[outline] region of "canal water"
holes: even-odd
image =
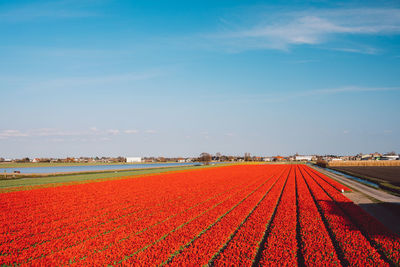
[[[344,176],[350,179],[355,180],[361,183],[377,188],[380,186],[374,183],[357,177],[340,172],[332,169],[326,168],[324,168],[324,170],[340,175]]]
[[[160,163],[138,164],[127,164],[105,165],[95,165],[73,166],[66,166],[44,167],[29,167],[7,168],[0,168],[0,173],[5,173],[3,172],[12,173],[15,171],[19,171],[21,173],[50,173],[71,172],[75,172],[98,171],[116,170],[135,169],[151,168],[160,167],[164,167],[185,166],[189,166],[198,165],[198,162],[191,162],[187,163]]]

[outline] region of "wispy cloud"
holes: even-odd
[[[110,129],[106,131],[108,132],[106,133],[113,135],[117,135],[121,132],[117,129]]]
[[[301,91],[290,93],[286,93],[285,95],[272,97],[273,98],[266,97],[267,102],[283,102],[292,99],[296,99],[302,97],[318,96],[343,94],[356,93],[379,92],[400,91],[400,87],[372,87],[350,86],[343,86],[343,87],[320,89]]]
[[[130,90],[132,87],[133,83],[150,80],[164,75],[168,71],[154,70],[148,70],[150,71],[114,74],[100,74],[92,76],[75,76],[55,78],[49,78],[45,79],[37,77],[27,76],[16,77],[12,76],[0,76],[0,81],[8,84],[12,84],[14,89],[19,88],[17,89],[29,93],[36,93],[38,92],[51,93],[55,90],[66,90],[71,91],[92,90],[98,92],[102,90],[110,91],[110,86],[119,90],[126,88]]]
[[[2,130],[4,131],[0,131],[0,139],[6,139],[12,137],[25,137],[29,135],[26,133],[24,133],[18,130]]]
[[[30,130],[26,132],[27,136],[75,136],[83,134],[84,133],[73,131],[68,131],[51,128],[39,128],[41,129],[36,129]]]
[[[372,55],[377,54],[380,52],[379,49],[372,47],[364,47],[358,46],[360,47],[346,48],[347,47],[341,48],[331,48],[331,50],[333,50],[337,51],[353,53],[366,54]]]
[[[160,74],[153,72],[146,73],[135,73],[121,74],[109,75],[86,77],[73,77],[56,79],[39,82],[27,88],[32,89],[40,88],[43,89],[69,88],[74,88],[84,86],[92,86],[99,85],[120,83],[136,81],[141,80],[146,80],[155,77]]]
[[[254,23],[257,25],[244,25],[240,28],[234,29],[228,32],[223,32],[213,35],[211,38],[218,41],[222,44],[237,50],[258,49],[271,49],[288,50],[291,46],[300,45],[314,45],[326,43],[333,40],[339,35],[396,35],[400,33],[400,9],[392,8],[340,8],[338,9],[319,9],[281,13],[269,13],[265,14],[264,18],[270,18],[266,21]],[[343,47],[336,49],[350,52],[360,52],[360,49]],[[371,47],[370,53],[374,52]]]
[[[370,92],[371,93],[375,92],[380,93],[400,91],[400,87],[373,87],[351,86],[342,86],[344,87],[327,88],[321,89],[317,89],[298,91],[287,92],[283,93],[278,92],[274,93],[250,94],[243,95],[243,94],[232,95],[228,98],[224,96],[224,104],[228,101],[235,103],[247,103],[251,102],[258,103],[281,103],[294,100],[298,101],[301,98],[305,98],[315,96],[321,96],[321,97],[333,95],[345,94],[366,93]],[[213,96],[214,100],[222,97],[220,96]]]
[[[36,129],[22,130],[10,129],[0,130],[0,139],[21,138],[34,138],[32,137],[41,138],[53,138],[50,140],[56,140],[59,142],[62,140],[74,140],[73,138],[79,138],[77,140],[83,138],[95,137],[99,140],[108,140],[113,137],[123,134],[129,135],[130,134],[136,134],[140,132],[139,130],[131,129],[124,130],[116,129],[110,129],[102,130],[95,127],[91,127],[86,130],[65,130],[53,128],[40,128]],[[153,134],[157,132],[154,130],[147,130],[143,132],[147,134]]]
[[[322,89],[306,91],[299,94],[306,96],[311,95],[332,94],[344,93],[361,92],[374,92],[395,91],[400,91],[400,87],[369,87],[349,86],[345,86],[343,87],[334,88],[326,89]]]
[[[89,131],[69,131],[51,128],[39,128],[37,129],[32,129],[23,131],[21,130],[4,130],[0,131],[0,138],[2,139],[20,137],[59,137],[76,136],[87,135],[91,135],[95,132]]]
[[[124,130],[124,133],[129,134],[135,134],[139,132],[138,130]]]

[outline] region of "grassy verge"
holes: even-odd
[[[155,163],[147,162],[135,162],[131,163],[121,162],[110,163],[98,162],[92,162],[86,163],[82,162],[60,163],[39,162],[35,163],[31,162],[23,163],[7,162],[3,162],[1,163],[0,164],[0,169],[5,168],[14,168],[35,167],[55,167],[76,166],[86,166],[107,165],[119,165],[146,164],[153,164]],[[175,162],[161,162],[164,163],[177,163]]]
[[[54,187],[56,186],[77,184],[121,179],[127,178],[131,176],[137,177],[168,172],[177,172],[198,169],[225,166],[227,165],[218,165],[214,166],[188,166],[145,169],[141,169],[126,171],[118,171],[108,172],[67,175],[32,178],[24,178],[8,180],[0,180],[0,193],[5,192],[28,190],[36,188]]]

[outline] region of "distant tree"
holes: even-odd
[[[200,154],[199,158],[199,162],[201,162],[205,165],[208,165],[210,162],[212,158],[210,154],[205,152],[204,152]]]
[[[117,157],[117,162],[126,162],[126,158],[121,156]]]
[[[250,153],[245,153],[244,156],[244,161],[251,161],[251,158]]]
[[[18,159],[15,161],[18,163],[25,163],[30,162],[30,160],[27,156],[26,158]]]
[[[158,157],[157,161],[160,162],[166,162],[166,159],[163,157]]]
[[[321,158],[319,158],[316,163],[317,165],[321,167],[326,168],[328,164],[327,161]]]

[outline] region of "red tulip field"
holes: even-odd
[[[394,234],[352,202],[341,192],[351,190],[306,165],[234,165],[116,180],[4,193],[0,194],[0,265],[36,266],[87,265],[92,266],[127,265],[157,266],[161,265],[182,266],[188,265],[235,266],[305,265],[310,266],[332,265],[357,266],[400,266],[400,237]]]

